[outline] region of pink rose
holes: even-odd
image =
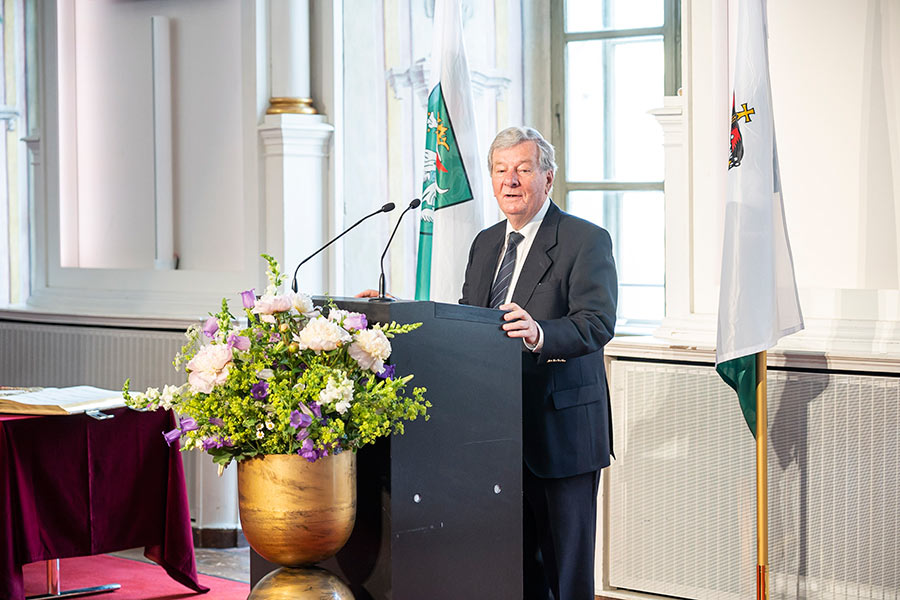
[[[255,314],[263,314],[263,315],[289,311],[292,307],[292,302],[291,297],[284,295],[279,295],[273,296],[265,295],[257,300],[252,312]]]
[[[195,356],[188,362],[187,367],[189,374],[188,380],[193,392],[210,393],[215,386],[222,385],[227,379],[232,363],[233,355],[231,346],[220,344],[213,344],[201,348]]]

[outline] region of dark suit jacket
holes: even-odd
[[[616,317],[617,279],[609,234],[602,228],[564,212],[551,203],[528,254],[511,300],[520,305],[540,324],[544,334],[543,348],[538,354],[523,349],[523,451],[525,463],[539,477],[568,477],[609,466],[612,450],[612,435],[609,399],[602,348],[613,336]],[[506,220],[478,233],[471,247],[460,304],[488,306],[490,290],[504,244]]]

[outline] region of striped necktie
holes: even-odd
[[[504,303],[509,287],[515,267],[517,251],[517,246],[525,237],[521,234],[514,231],[509,233],[507,245],[498,273],[491,289],[489,308],[497,308]]]

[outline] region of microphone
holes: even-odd
[[[383,262],[389,247],[404,215],[409,211],[418,207],[421,203],[420,199],[416,198],[411,201],[398,218],[397,222],[394,228],[383,252],[381,256],[380,266],[381,270],[379,280],[378,292],[379,294],[377,298],[371,298],[370,301],[393,301],[393,299],[386,297],[385,290],[385,278]]]
[[[365,216],[352,225],[299,263],[294,272],[292,282],[292,290],[296,293],[298,288],[297,283],[297,275],[300,267],[350,231],[366,220],[378,214],[392,211],[395,207],[394,202],[388,202],[377,210]]]

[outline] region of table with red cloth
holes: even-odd
[[[198,592],[206,592],[197,577],[183,467],[176,442],[168,448],[161,433],[174,428],[174,417],[169,411],[141,412],[125,408],[105,411],[115,417],[101,421],[84,414],[40,417],[0,414],[0,564],[0,599],[22,600],[24,596],[22,565],[38,561],[104,553],[143,546],[145,556],[162,566],[171,578]]]

